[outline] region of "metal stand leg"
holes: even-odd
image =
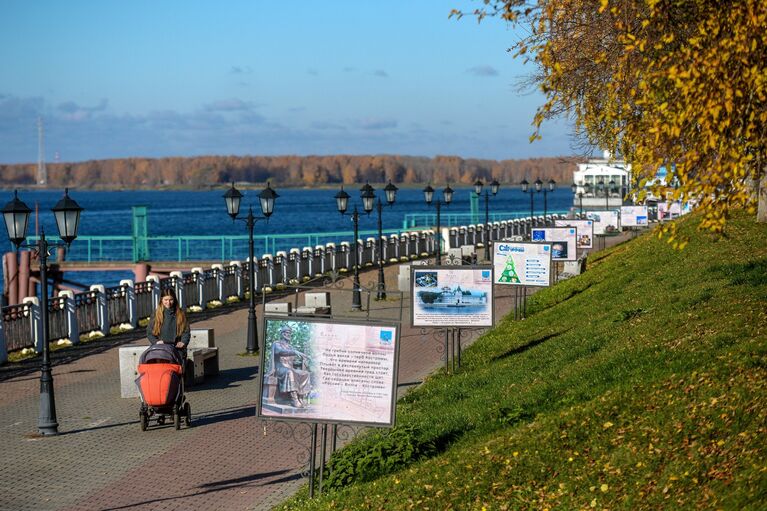
[[[310,482],[309,493],[309,497],[312,498],[314,497],[314,485],[315,471],[316,461],[317,439],[317,423],[312,424],[311,442],[310,465],[310,471],[309,476]]]
[[[449,358],[449,334],[450,330],[446,328],[445,330],[444,353],[445,351],[445,368],[446,374],[449,374],[450,370],[449,365],[450,356]]]
[[[321,456],[320,463],[319,486],[319,494],[322,494],[324,474],[325,470],[326,457],[327,439],[327,432],[328,428],[327,424],[322,424],[322,431]]]
[[[462,367],[461,366],[461,355],[462,351],[461,342],[461,329],[459,328],[457,332],[457,342],[458,368]]]
[[[526,319],[526,315],[527,295],[527,286],[523,286],[523,302],[522,319]]]

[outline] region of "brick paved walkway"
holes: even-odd
[[[299,473],[307,466],[309,440],[287,441],[271,422],[267,427],[255,417],[258,359],[240,355],[244,351],[247,311],[243,308],[193,324],[193,328],[213,328],[220,355],[220,375],[186,391],[192,409],[194,428],[176,431],[171,424],[141,432],[138,423],[139,399],[121,399],[117,347],[88,355],[54,367],[55,394],[60,436],[40,438],[36,435],[39,401],[39,370],[0,381],[0,486],[0,510],[155,510],[159,509],[238,510],[269,509],[283,501],[307,481]],[[404,309],[399,367],[400,390],[410,388],[443,363],[442,337],[408,327],[410,310]],[[385,303],[371,301],[372,315],[395,319],[400,314],[396,292]],[[344,290],[332,293],[333,310],[349,310],[351,284],[346,280]],[[511,291],[501,290],[496,305],[497,321],[512,308]],[[397,266],[387,268],[387,284],[396,289]],[[375,270],[362,274],[363,287],[376,280]],[[618,238],[608,240],[608,245],[622,240]],[[145,338],[131,344],[146,344]]]

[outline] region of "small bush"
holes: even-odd
[[[423,440],[420,432],[414,426],[408,425],[394,427],[390,430],[376,431],[369,434],[359,441],[352,444],[334,454],[329,461],[330,475],[327,480],[328,488],[340,488],[356,482],[370,481],[399,469],[423,458],[433,455],[436,451],[435,444],[429,440]]]

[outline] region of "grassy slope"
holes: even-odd
[[[692,240],[683,252],[672,251],[667,244],[647,235],[592,257],[586,274],[534,295],[532,316],[521,323],[506,319],[466,351],[460,374],[433,377],[398,405],[398,429],[415,436],[421,459],[390,473],[307,502],[302,496],[288,503],[286,508],[321,509],[766,509],[767,493],[767,226],[741,216],[730,222],[727,239],[715,240],[695,231],[689,219],[679,227]],[[368,439],[361,453],[380,450]],[[375,437],[386,446],[387,433]]]

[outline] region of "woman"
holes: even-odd
[[[150,320],[147,326],[147,337],[151,344],[171,344],[180,350],[185,350],[190,338],[190,328],[185,314],[178,305],[175,292],[172,288],[166,288],[161,293],[161,298],[160,303]]]

